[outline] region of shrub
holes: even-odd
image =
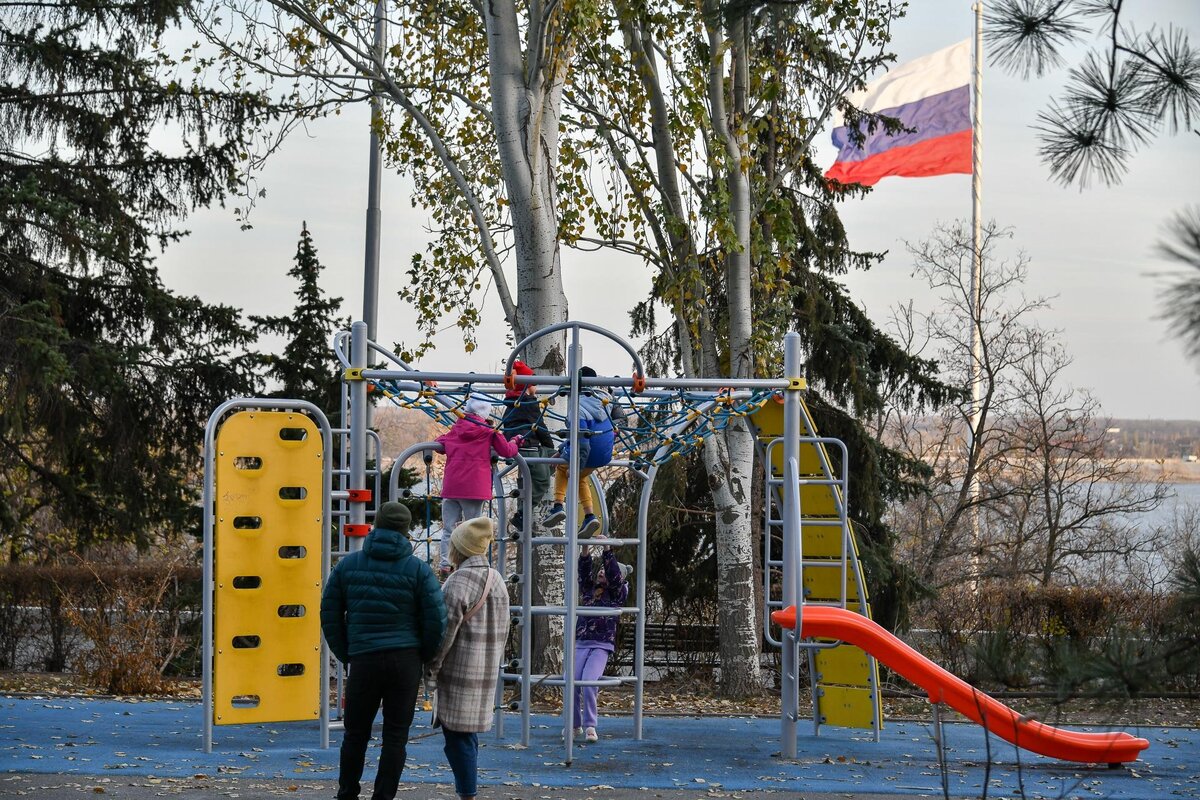
[[[200,669],[201,600],[199,567],[182,566],[179,560],[160,560],[130,564],[77,563],[50,565],[0,565],[0,669],[61,671],[73,666],[91,666],[97,652],[102,653],[118,639],[134,636],[136,625],[155,623],[160,641],[148,650],[166,675],[196,675]]]
[[[91,644],[91,649],[76,659],[76,671],[90,683],[112,694],[149,694],[161,692],[165,684],[163,673],[184,644],[177,625],[173,625],[169,616],[161,613],[175,580],[178,563],[170,562],[163,565],[147,565],[142,569],[103,576],[93,564],[82,565],[94,576],[96,590],[90,607],[75,596],[68,601],[66,617]]]
[[[10,567],[7,571],[7,580],[0,580],[0,670],[18,669],[24,645],[32,637],[34,620],[28,609],[28,599],[32,594],[30,587],[31,576],[28,570]]]
[[[948,590],[922,605],[917,625],[930,629],[932,636],[927,655],[950,670],[985,689],[1045,689],[1061,700],[1080,695],[1128,698],[1144,692],[1186,689],[1194,682],[1195,669],[1171,672],[1172,665],[1194,665],[1195,658],[1171,659],[1187,638],[1180,636],[1180,626],[1188,623],[1184,593],[1160,594],[1114,587],[983,586],[978,593],[965,586]]]

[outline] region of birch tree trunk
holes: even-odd
[[[758,620],[754,588],[754,553],[751,519],[752,478],[754,442],[744,422],[708,439],[702,452],[714,503],[718,570],[718,595],[721,668],[720,691],[725,696],[746,695],[760,689]],[[698,257],[700,248],[682,199],[676,148],[650,30],[626,10],[622,32],[648,100],[658,189],[666,218],[657,231],[670,248],[664,267],[672,283],[677,284],[672,306],[685,376],[730,374],[722,367],[721,350],[705,299],[708,295]],[[726,117],[724,78],[724,41],[717,4],[709,1],[706,5],[711,58],[707,82],[712,127],[726,158],[721,178],[729,183],[735,236],[726,265],[730,326],[729,351],[734,376],[752,376],[750,280],[750,178],[742,166],[743,147],[731,132]],[[740,102],[744,107],[747,65],[744,48],[733,62],[740,75]],[[680,302],[682,296],[691,296],[696,302]]]
[[[754,443],[746,421],[738,418],[721,434],[712,437],[705,449],[705,463],[714,498],[718,573],[718,599],[720,619],[721,693],[725,696],[747,695],[761,688],[759,669],[759,639],[755,606],[751,495]],[[730,23],[728,51],[721,25],[721,6],[714,0],[705,0],[710,52],[708,91],[711,120],[717,142],[724,148],[724,176],[729,188],[729,214],[735,238],[726,248],[726,294],[729,330],[727,347],[730,375],[738,379],[753,376],[750,227],[750,186],[742,122],[746,106],[748,63],[745,23],[740,17]],[[726,51],[730,68],[730,85],[733,90],[732,115],[726,100]]]
[[[649,101],[652,140],[659,194],[665,213],[664,224],[655,228],[658,238],[666,242],[669,257],[664,266],[670,280],[677,284],[681,278],[692,284],[694,297],[703,299],[705,292],[695,277],[698,273],[696,234],[685,210],[677,165],[675,138],[670,125],[670,112],[661,79],[652,35],[624,4],[618,4],[626,48],[637,66],[636,73]],[[697,377],[700,373],[693,341],[699,330],[712,329],[706,305],[685,304],[681,298],[682,292],[675,291],[671,304],[680,352],[680,363],[685,377]],[[647,214],[647,221],[654,226],[654,214]]]
[[[561,276],[555,177],[558,154],[562,91],[569,57],[561,53],[552,58],[546,45],[547,12],[541,2],[530,2],[524,40],[513,0],[492,0],[481,7],[488,36],[489,74],[492,97],[492,119],[512,217],[518,300],[515,317],[509,321],[518,340],[546,326],[566,321],[569,313]],[[534,550],[534,603],[565,606],[564,553],[559,547],[539,547]],[[534,652],[525,656],[534,659],[535,671],[549,673],[561,670],[563,651],[563,619],[552,615],[525,621],[533,626]],[[539,374],[561,374],[566,365],[564,334],[536,340],[525,355],[527,361]]]

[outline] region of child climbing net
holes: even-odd
[[[693,451],[711,434],[725,429],[737,418],[749,416],[766,404],[776,392],[770,389],[749,391],[693,392],[682,390],[635,394],[626,386],[615,391],[611,402],[619,405],[626,411],[624,424],[617,426],[613,458],[624,459],[636,465],[661,464]],[[409,388],[396,381],[380,381],[375,384],[375,392],[397,407],[419,410],[448,428],[462,415],[468,397],[483,397],[500,407],[503,403],[503,394],[483,391],[469,384],[452,388],[440,388],[432,384],[422,384],[420,389]],[[568,423],[565,414],[554,409],[554,400],[566,392],[565,388],[538,398],[541,407],[538,425],[559,434],[565,432]]]

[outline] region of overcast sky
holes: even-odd
[[[1074,363],[1066,375],[1074,386],[1092,391],[1110,417],[1200,419],[1200,369],[1186,361],[1178,342],[1168,337],[1157,297],[1165,282],[1154,275],[1172,267],[1153,252],[1171,215],[1200,199],[1200,137],[1193,133],[1159,137],[1133,159],[1130,173],[1119,187],[1064,188],[1051,181],[1039,159],[1031,124],[1063,77],[1062,71],[1041,81],[1021,81],[989,66],[984,73],[983,216],[1013,229],[1013,252],[1019,248],[1031,259],[1028,293],[1055,298],[1039,322],[1057,330]],[[253,215],[254,229],[241,232],[231,210],[210,208],[187,221],[192,235],[160,257],[164,281],[176,291],[242,307],[249,314],[284,314],[294,306],[294,282],[287,276],[303,220],[307,220],[324,266],[324,289],[345,299],[344,309],[357,318],[361,313],[368,145],[366,108],[356,108],[292,137],[260,177],[267,191]],[[885,178],[868,197],[848,202],[840,209],[855,248],[890,252],[883,264],[845,279],[852,294],[880,324],[896,303],[925,297],[925,286],[913,277],[904,242],[925,239],[938,223],[970,218],[970,175],[917,179]],[[414,312],[396,297],[413,252],[424,249],[426,216],[410,206],[408,182],[390,173],[383,182],[383,221],[378,340],[384,344],[414,341]],[[627,333],[629,308],[648,293],[650,274],[640,263],[607,255],[563,251],[564,277],[572,317]],[[972,35],[973,16],[967,0],[920,0],[896,26],[893,49],[902,63]],[[505,326],[492,295],[486,305],[479,350],[468,357],[454,329],[439,337],[439,348],[421,364],[428,369],[492,371],[507,354]],[[1186,28],[1194,46],[1200,43],[1200,4],[1193,0],[1141,0],[1127,5],[1143,13],[1131,18],[1142,29],[1153,20]],[[610,348],[592,348],[587,357],[604,372],[626,372],[626,361]],[[825,137],[823,147],[830,164],[837,152]]]

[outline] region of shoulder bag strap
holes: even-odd
[[[490,595],[491,588],[494,584],[496,572],[489,567],[487,578],[483,591],[479,599],[472,608],[467,611],[461,619],[464,624],[480,610]]]

